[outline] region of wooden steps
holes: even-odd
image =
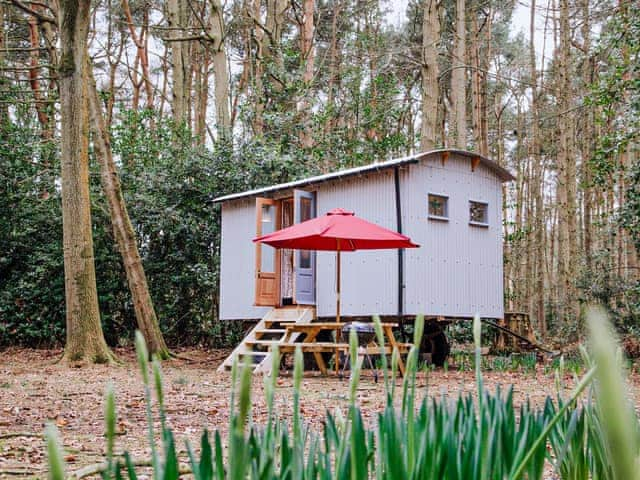
[[[284,320],[270,319],[266,321],[265,322],[265,327],[268,329],[275,325],[278,326],[285,326],[289,324],[294,324],[297,322],[294,320]]]
[[[265,329],[261,330],[258,330],[256,333],[260,335],[271,334],[284,334],[286,331],[286,329]]]
[[[282,344],[282,339],[276,340],[264,340],[259,339],[255,340],[245,340],[246,345],[254,347],[259,346],[272,347],[270,346]]]
[[[266,350],[258,351],[266,353],[272,346],[277,345],[280,352],[289,352],[294,351],[297,346],[301,347],[304,352],[333,352],[337,350],[345,350],[349,348],[349,344],[345,343],[323,342],[304,343],[296,342],[288,342],[269,340],[264,341],[263,340],[247,341],[247,345],[254,347],[264,347]]]
[[[251,358],[248,364],[252,366],[255,373],[260,372],[269,374],[272,366],[272,357],[270,349],[271,345],[280,345],[284,343],[285,328],[287,324],[310,323],[315,317],[315,308],[306,306],[291,306],[293,307],[275,308],[269,311],[255,326],[218,368],[219,372],[231,370],[234,361],[238,360],[238,366],[244,365],[246,359]],[[287,340],[287,344],[296,340],[301,334],[294,333]]]
[[[349,344],[343,343],[324,342],[304,343],[295,343],[287,342],[279,345],[279,350],[282,352],[293,352],[298,346],[306,353],[320,353],[327,352],[332,353],[338,351],[348,351],[349,347]]]

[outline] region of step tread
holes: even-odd
[[[254,369],[260,365],[260,364],[257,363],[253,364],[238,363],[237,366],[238,369],[241,369],[245,367],[245,365],[246,365],[251,368]],[[232,370],[233,365],[227,365],[226,368],[230,370],[231,368]]]
[[[248,345],[269,345],[278,344],[282,343],[282,340],[278,340],[274,339],[268,340],[254,339],[256,340],[245,340],[245,344]]]

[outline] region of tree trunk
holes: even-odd
[[[189,110],[191,95],[191,76],[190,53],[189,42],[180,40],[180,38],[184,36],[188,26],[189,12],[189,8],[187,0],[167,0],[167,15],[168,25],[170,29],[172,69],[173,86],[172,91],[172,109],[175,122],[179,124],[184,123],[190,126]]]
[[[474,148],[480,151],[481,139],[481,112],[480,97],[481,81],[479,69],[480,68],[479,51],[479,44],[480,40],[479,36],[478,27],[477,13],[474,9],[471,14],[472,18],[472,40],[469,44],[471,65],[471,86],[472,116],[471,114]]]
[[[637,278],[637,253],[634,242],[628,230],[624,228],[619,227],[618,237],[622,242],[621,249],[621,253],[624,257],[624,270],[621,275],[621,277],[629,280]],[[621,179],[619,189],[619,194],[620,198],[618,208],[622,210],[627,199],[627,177],[632,169],[637,159],[636,151],[637,143],[633,143],[626,145],[620,155],[621,173]],[[631,78],[635,73],[632,67],[632,60],[630,59],[629,44],[624,44],[621,50],[622,58],[622,64],[626,66],[626,70],[624,74],[625,78]],[[629,4],[623,0],[619,0],[618,4],[620,17],[623,21],[626,30],[634,28],[629,15]],[[623,94],[622,101],[622,105],[631,105],[633,101],[630,89],[625,89]]]
[[[88,138],[89,132],[86,73],[87,57],[87,38],[91,6],[89,0],[60,0],[60,33],[61,55],[59,68],[61,113],[61,142],[63,237],[67,339],[65,349],[65,359],[70,362],[83,361],[104,363],[112,360],[112,355],[105,342],[100,321],[95,273],[90,205],[88,157]]]
[[[103,190],[107,199],[114,235],[119,250],[121,254],[133,302],[138,328],[145,338],[149,352],[161,359],[169,359],[169,352],[162,335],[149,291],[146,277],[138,250],[134,231],[127,210],[122,192],[118,173],[112,154],[108,130],[104,120],[93,74],[87,66],[89,74],[88,91],[91,119],[91,127],[93,138],[93,144],[101,170],[101,181]]]
[[[324,130],[325,135],[329,134],[333,129],[335,125],[336,115],[336,104],[335,97],[339,82],[339,73],[340,59],[338,53],[339,43],[338,20],[341,14],[342,6],[342,0],[334,0],[331,25],[331,34],[329,48],[328,70],[329,69],[327,84],[327,100],[325,109],[327,112]]]
[[[574,113],[570,112],[572,91],[570,70],[572,66],[571,55],[571,41],[568,0],[560,0],[560,36],[557,91],[558,105],[560,114],[558,124],[558,183],[557,187],[558,207],[558,276],[559,298],[558,313],[560,321],[570,322],[576,319],[578,311],[576,292],[574,287],[577,243],[576,200],[576,165],[574,153],[573,123],[574,119]]]
[[[245,0],[246,15],[253,25],[253,29],[247,29],[246,41],[247,61],[244,65],[243,72],[241,79],[245,78],[247,67],[252,67],[251,71],[252,75],[251,81],[252,91],[251,100],[254,106],[251,124],[254,135],[259,136],[263,134],[265,126],[264,117],[265,108],[269,101],[270,93],[266,87],[263,77],[267,71],[273,81],[271,87],[275,92],[282,91],[286,79],[281,77],[285,73],[284,62],[281,47],[281,41],[284,31],[286,18],[285,14],[291,3],[286,0],[266,0],[266,18],[262,23],[262,6],[260,0]]]
[[[532,0],[530,14],[530,28],[529,61],[531,84],[531,123],[529,147],[529,154],[532,164],[532,177],[533,219],[529,220],[533,223],[534,262],[533,269],[534,294],[532,298],[533,304],[531,311],[536,321],[537,328],[541,336],[545,338],[547,331],[544,303],[544,262],[545,242],[544,201],[542,185],[544,177],[543,172],[543,160],[540,154],[538,95],[535,41],[535,17],[536,1]]]
[[[143,24],[138,35],[136,31],[128,0],[121,0],[121,3],[129,29],[130,36],[136,48],[136,64],[140,66],[142,75],[140,82],[135,86],[138,92],[143,84],[146,92],[146,109],[153,109],[154,103],[154,93],[149,70],[148,49],[148,45],[147,41],[148,35],[149,11],[148,4],[146,4],[143,14]]]
[[[301,147],[305,149],[310,149],[313,145],[313,141],[311,119],[311,111],[312,107],[311,96],[311,89],[314,73],[315,54],[313,46],[314,28],[314,16],[315,0],[304,0],[303,5],[303,21],[301,25],[300,41],[302,64],[302,81],[303,87],[301,93],[301,97],[298,105],[301,127],[299,136]]]
[[[110,15],[107,20],[107,59],[109,67],[108,70],[108,96],[106,102],[106,121],[107,125],[111,125],[116,96],[116,79],[124,48],[126,41],[126,35],[124,26],[118,26],[117,30],[119,34],[119,44],[113,47],[113,34],[115,19]],[[112,11],[112,0],[108,0],[107,5],[108,10]],[[115,49],[115,55],[111,53]]]
[[[265,29],[267,33],[264,52],[272,60],[279,70],[284,69],[284,61],[281,46],[282,36],[285,29],[286,13],[292,2],[285,0],[266,0],[266,10]]]
[[[592,223],[593,199],[592,173],[589,163],[594,150],[593,145],[595,138],[593,108],[584,110],[582,129],[583,133],[580,138],[582,163],[582,175],[584,187],[583,196],[583,249],[587,270],[590,271],[592,266],[591,262],[593,250],[592,232],[593,228]],[[589,90],[594,81],[594,65],[590,54],[591,44],[591,27],[589,7],[589,0],[582,0],[582,26],[581,30],[584,54],[582,69],[582,81],[583,95],[588,95]]]
[[[477,4],[471,13],[472,19],[472,32],[473,38],[470,45],[471,67],[472,71],[471,76],[472,118],[472,126],[474,142],[474,147],[481,154],[486,156],[489,154],[487,128],[487,114],[486,95],[485,66],[481,60],[480,55],[480,51],[481,45],[486,51],[484,58],[488,58],[490,54],[488,51],[488,41],[482,39],[482,29],[486,28],[488,32],[489,17],[481,26],[478,23],[478,15],[481,11]],[[490,39],[490,32],[484,35]]]
[[[451,84],[452,122],[449,127],[451,132],[451,146],[457,148],[466,149],[466,80],[465,76],[466,70],[466,45],[465,0],[457,0],[456,5],[456,26],[451,76]]]
[[[41,130],[41,136],[43,140],[50,140],[53,136],[53,130],[47,110],[47,104],[43,102],[40,79],[41,72],[39,67],[40,51],[40,38],[38,25],[38,21],[34,16],[30,16],[28,20],[30,43],[32,50],[30,54],[30,60],[29,81],[35,103],[35,107]],[[34,6],[34,9],[40,9],[40,6]]]
[[[210,0],[211,8],[208,27],[209,36],[212,41],[213,53],[212,59],[214,72],[215,94],[215,103],[217,126],[218,138],[230,140],[231,136],[231,120],[229,104],[230,99],[229,82],[229,76],[225,49],[224,36],[225,28],[224,24],[223,9],[219,0]]]
[[[438,136],[438,110],[439,88],[438,80],[439,74],[437,45],[440,39],[440,24],[438,10],[438,2],[434,0],[424,0],[422,35],[422,64],[421,68],[422,82],[422,120],[420,146],[421,152],[435,149]]]
[[[252,98],[254,105],[252,122],[253,134],[260,137],[264,131],[264,118],[265,100],[263,81],[264,68],[263,63],[265,52],[265,35],[263,30],[259,25],[255,24],[252,30],[252,34],[248,34],[246,44],[247,52],[252,52],[252,44],[255,44],[255,55],[253,65],[253,76],[252,81],[253,93]],[[256,23],[260,21],[260,0],[246,0],[247,15]]]
[[[4,4],[0,1],[0,65],[3,65],[4,61],[6,44],[4,24],[5,20]],[[9,105],[5,103],[0,103],[0,128],[2,128],[9,119]],[[4,90],[7,88],[8,80],[2,75],[0,75],[0,89]]]
[[[201,145],[205,144],[207,128],[206,123],[207,119],[209,88],[209,75],[210,53],[206,45],[200,45],[196,44],[194,49],[197,51],[199,61],[194,64],[194,92],[195,96],[194,103],[194,134],[197,144]]]

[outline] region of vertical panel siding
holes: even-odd
[[[469,317],[477,312],[486,317],[501,318],[503,313],[502,219],[501,215],[502,193],[500,180],[481,164],[471,173],[470,159],[451,154],[443,167],[438,156],[401,168],[401,192],[404,232],[422,247],[405,251],[404,313]],[[262,317],[267,308],[253,307],[254,287],[255,249],[251,241],[255,233],[255,199],[224,202],[222,210],[221,279],[221,319],[249,319]],[[397,314],[397,250],[379,250],[342,253],[342,312],[345,317],[376,314],[391,315]],[[358,216],[396,231],[395,195],[393,169],[364,176],[329,182],[317,186],[318,215],[323,215],[330,209],[339,207],[354,211]],[[317,307],[319,316],[335,316],[335,252],[319,252],[317,258]],[[429,192],[448,195],[449,222],[428,220],[427,196]],[[469,200],[486,201],[489,205],[489,228],[469,226]]]
[[[388,315],[397,313],[397,258],[398,254],[396,250],[364,251],[342,253],[342,314],[347,315],[370,315],[375,314]],[[393,170],[360,177],[355,177],[320,185],[317,192],[318,215],[324,215],[327,211],[338,207],[353,211],[359,217],[396,231],[395,196]],[[335,290],[336,275],[335,252],[319,252],[317,259],[317,307],[319,316],[335,316],[336,301]]]
[[[500,180],[480,164],[473,173],[468,158],[451,155],[445,165],[436,157],[404,169],[401,177],[403,209],[403,221],[406,233],[423,248],[406,251],[406,288],[405,293],[407,313],[424,313],[434,315],[459,316],[470,316],[477,312],[484,316],[499,318],[503,316],[501,186]],[[448,196],[449,222],[428,220],[427,193],[436,193]],[[489,205],[489,228],[469,225],[469,200],[486,201]]]
[[[269,309],[269,307],[253,307],[255,287],[255,248],[252,242],[256,232],[255,198],[224,203],[222,207],[222,225],[220,279],[220,318],[224,320],[243,319],[255,319],[262,318]]]

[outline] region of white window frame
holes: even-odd
[[[478,227],[489,228],[489,202],[481,200],[473,199],[469,199],[468,204],[469,225]],[[471,205],[472,203],[485,205],[486,217],[486,222],[480,222],[471,220]]]
[[[427,197],[427,207],[428,219],[432,220],[448,222],[449,220],[449,196],[441,193],[435,192],[428,192]],[[434,196],[440,197],[445,199],[445,203],[444,208],[446,216],[435,215],[430,213],[430,204],[429,197]]]

